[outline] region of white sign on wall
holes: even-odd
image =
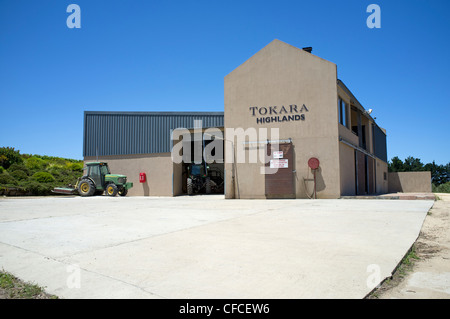
[[[283,158],[283,151],[274,151],[273,154],[273,158],[278,159]]]
[[[270,160],[270,168],[288,168],[288,159],[272,159],[274,160]]]

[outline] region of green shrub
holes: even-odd
[[[61,172],[65,171],[57,167],[53,166],[48,169],[47,168],[47,172],[48,172],[52,175],[57,179],[57,177],[61,175]]]
[[[0,166],[1,166],[6,169],[10,167],[12,164],[17,163],[21,163],[24,161],[23,160],[18,149],[17,151],[12,147],[0,147]]]
[[[17,164],[19,163],[13,163],[8,169],[9,172],[11,173],[15,171],[21,171],[25,173],[28,177],[31,173],[30,171],[23,163]]]
[[[450,182],[446,182],[448,183],[442,184],[436,187],[437,186],[433,185],[433,190],[431,191],[438,193],[450,193]]]
[[[34,195],[50,195],[53,188],[59,186],[76,183],[77,178],[83,174],[83,161],[79,160],[62,158],[58,157],[27,154],[22,154],[10,147],[2,147],[0,150],[0,189],[9,188],[13,187],[22,189]]]
[[[46,195],[51,194],[51,190],[53,189],[53,186],[46,184],[42,184],[38,182],[34,181],[28,181],[24,183],[23,182],[22,187],[25,191],[29,192],[33,195]]]
[[[19,181],[23,180],[27,180],[28,179],[28,175],[23,171],[19,170],[16,170],[12,172],[11,171],[10,176],[11,176],[15,178],[15,179]]]
[[[26,167],[31,170],[41,170],[46,166],[46,162],[40,158],[34,156],[29,158],[28,158],[25,163]]]
[[[70,171],[81,172],[83,171],[83,166],[84,166],[83,162],[78,163],[76,162],[67,162],[66,165],[67,169],[72,170]]]
[[[46,172],[36,172],[32,177],[32,179],[37,181],[41,183],[49,183],[55,181],[55,179],[50,173]]]
[[[8,174],[3,173],[1,174],[0,175],[0,185],[8,185],[15,186],[17,185],[17,181],[13,177]]]
[[[65,163],[63,164],[53,163],[49,163],[47,167],[47,171],[51,171],[50,170],[54,171],[58,171],[65,170],[66,168]]]

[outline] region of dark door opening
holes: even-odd
[[[190,162],[183,162],[181,171],[182,185],[182,192],[189,195],[202,194],[224,194],[224,167],[223,158],[219,160],[208,163],[205,159],[204,153],[205,147],[213,140],[205,140],[203,141],[191,141],[191,157]],[[210,156],[215,157],[217,149],[212,148]],[[222,150],[222,154],[224,154],[223,143],[221,143]],[[201,157],[199,156],[198,152],[201,152]]]

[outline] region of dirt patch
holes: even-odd
[[[394,299],[411,298],[421,299],[442,298],[446,299],[450,298],[450,270],[448,266],[450,261],[450,194],[438,194],[440,199],[436,201],[426,217],[421,231],[417,240],[391,277],[387,279],[374,291],[366,298],[370,299]]]
[[[443,249],[438,245],[430,245],[424,242],[419,239],[415,246],[416,247],[416,251],[420,259],[428,259],[433,257]]]

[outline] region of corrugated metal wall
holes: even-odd
[[[136,154],[161,153],[171,151],[171,145],[170,136],[171,130],[178,128],[194,128],[194,120],[202,120],[202,127],[223,127],[224,117],[223,112],[94,112],[86,111],[84,115],[83,157],[92,156]]]

